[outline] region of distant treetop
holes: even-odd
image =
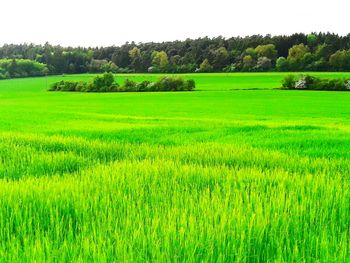
[[[43,45],[26,44],[18,45],[5,45],[0,48],[0,59],[8,62],[0,64],[0,78],[17,77],[37,75],[43,75],[45,71],[49,74],[60,74],[65,73],[69,74],[110,72],[115,73],[145,72],[160,73],[216,72],[269,71],[350,71],[350,34],[345,36],[329,33],[314,33],[310,34],[295,34],[287,36],[256,35],[243,37],[222,38],[224,37],[189,39],[182,41],[173,41],[158,43],[126,43],[122,46],[96,47],[85,48],[81,47],[68,47],[54,46],[47,43]],[[19,64],[23,65],[24,61],[33,61],[31,66],[36,69],[19,68]]]

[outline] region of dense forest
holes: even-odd
[[[172,73],[207,72],[251,72],[274,71],[350,71],[350,34],[345,36],[329,33],[315,33],[311,34],[295,34],[288,36],[268,36],[254,35],[255,36],[225,38],[221,37],[213,38],[206,37],[192,40],[166,42],[160,43],[126,43],[122,46],[96,47],[85,48],[81,47],[68,47],[54,46],[47,43],[43,45],[26,44],[16,45],[3,45],[0,49],[0,79],[17,77],[36,76],[51,74],[68,74],[110,72],[117,73],[135,72]]]

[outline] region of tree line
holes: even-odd
[[[345,36],[329,33],[322,33],[304,34],[300,33],[287,36],[253,35],[255,36],[225,38],[221,37],[211,38],[207,37],[195,39],[157,43],[140,43],[128,42],[121,46],[99,47],[68,47],[54,46],[47,43],[43,45],[26,44],[16,45],[3,45],[0,49],[0,59],[5,59],[14,65],[21,64],[21,60],[27,60],[44,65],[45,69],[41,69],[41,74],[56,74],[69,73],[67,74],[108,72],[119,73],[133,72],[174,73],[209,72],[248,72],[271,71],[350,71],[350,34]],[[0,77],[11,77],[21,75],[21,69],[16,74],[9,72],[7,68],[0,65]]]
[[[0,59],[0,79],[14,78],[19,77],[38,76],[42,76],[48,73],[48,70],[46,65],[42,63],[33,60],[25,59]]]

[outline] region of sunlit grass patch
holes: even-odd
[[[45,92],[45,78],[0,81],[0,261],[9,262],[178,262],[348,262],[350,258],[349,233],[350,117],[349,94],[344,93],[279,91],[274,89],[282,77],[283,73],[265,73],[261,74],[214,74],[184,75],[185,79],[195,77],[199,92],[156,94],[69,94]],[[144,78],[157,79],[159,75],[134,75],[117,76],[117,82],[127,77],[141,82]],[[64,76],[68,80],[91,79],[94,75]],[[319,73],[328,77],[343,75],[348,73]],[[48,77],[48,83],[61,80],[62,76]],[[262,90],[230,90],[257,88]]]

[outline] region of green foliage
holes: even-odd
[[[317,41],[317,36],[313,34],[309,34],[308,36],[307,34],[307,42],[308,46],[313,47],[316,45]]]
[[[275,47],[276,46],[272,44],[269,44],[265,45],[260,45],[255,48],[255,52],[258,56],[259,57],[265,57],[271,60],[276,60],[277,56],[277,51]]]
[[[80,92],[85,92],[89,91],[90,86],[89,83],[82,81],[80,81],[76,83],[75,87],[75,91]],[[53,91],[55,91],[54,89]],[[57,91],[59,91],[58,89]],[[54,87],[54,84],[53,85]]]
[[[0,59],[26,59],[47,65],[48,75],[56,74],[101,73],[105,72],[120,73],[148,72],[159,73],[195,73],[206,57],[214,72],[271,71],[350,71],[347,52],[350,46],[350,35],[341,36],[330,33],[307,34],[294,34],[287,36],[263,36],[257,35],[244,37],[218,38],[207,38],[189,39],[182,41],[170,41],[162,43],[139,43],[129,42],[119,46],[114,46],[93,48],[69,47],[54,46],[47,43],[43,45],[5,45],[0,48]],[[281,57],[288,58],[288,67],[277,67],[277,60]],[[11,68],[9,72],[0,72],[0,78],[6,78],[11,77]],[[271,67],[265,67],[260,65],[266,65],[267,60],[258,58],[265,58],[270,59]],[[246,61],[251,57],[252,62]],[[17,75],[13,71],[12,75]]]
[[[291,74],[287,74],[289,75],[286,75],[282,81],[282,87],[285,89],[293,89],[295,88],[295,84],[297,80],[296,76]]]
[[[213,68],[210,63],[208,59],[204,59],[202,63],[200,65],[198,72],[204,72],[202,73],[208,72],[210,72],[214,69]]]
[[[266,57],[259,57],[256,64],[255,69],[257,71],[266,71],[264,72],[271,70],[272,66],[272,64],[271,59],[270,59]]]
[[[122,87],[123,90],[120,91],[125,91],[132,92],[137,91],[137,83],[134,81],[127,79],[126,79],[123,86]]]
[[[139,83],[137,83],[136,88],[136,90],[140,92],[144,92],[149,91],[149,87],[152,82],[145,80]]]
[[[109,62],[102,65],[99,72],[103,72],[118,73],[119,71],[119,70],[118,66],[113,63],[114,62],[109,61]]]
[[[152,65],[156,68],[156,72],[166,70],[167,67],[169,63],[168,56],[166,52],[164,51],[154,51],[152,54]]]
[[[334,79],[321,78],[309,75],[301,75],[299,78],[294,75],[287,75],[282,82],[282,87],[285,89],[293,89],[316,90],[339,91],[350,91],[349,82],[350,84],[350,78],[348,79],[344,78]]]
[[[177,77],[163,77],[159,80],[158,84],[159,90],[162,91],[191,91],[195,88],[195,84],[194,80],[184,80],[183,78]]]
[[[129,55],[131,59],[141,58],[139,57],[141,57],[141,53],[139,48],[135,47],[134,47],[129,51]]]
[[[186,90],[191,91],[195,89],[196,87],[195,81],[192,79],[186,81],[188,82],[184,84],[185,88],[185,90],[188,89]]]
[[[340,71],[350,68],[350,50],[340,50],[342,51],[338,51],[330,56],[329,61],[329,63],[335,70]]]
[[[58,82],[53,83],[49,89],[49,91],[62,91],[95,92],[139,92],[170,91],[191,91],[195,89],[195,80],[185,80],[179,77],[171,77],[165,76],[161,78],[157,81],[153,82],[145,80],[139,83],[135,81],[129,79],[125,79],[124,84],[120,86],[115,81],[114,77],[112,73],[106,73],[101,76],[95,76],[91,82],[75,81],[66,81],[62,80]]]
[[[257,57],[257,53],[256,49],[252,48],[247,48],[244,53],[245,56],[249,56],[253,59],[256,59]]]
[[[307,61],[309,55],[311,55],[309,52],[309,48],[303,44],[297,44],[299,45],[295,45],[289,49],[287,59],[289,67],[292,70],[301,70],[306,67],[304,66],[308,63],[304,63]]]
[[[114,83],[114,75],[111,73],[105,73],[101,76],[96,76],[93,80],[91,84],[91,91],[99,92],[108,91],[108,90]]]
[[[124,92],[141,92],[168,91],[190,91],[194,90],[195,86],[195,84],[194,80],[185,80],[179,77],[171,77],[165,76],[156,81],[157,82],[143,81],[139,83],[128,79],[125,80],[124,85],[117,91]]]
[[[276,70],[282,72],[287,71],[288,69],[288,63],[287,59],[283,57],[279,57],[276,62]]]
[[[67,80],[67,81],[62,80],[58,82],[52,84],[50,88],[49,87],[49,91],[67,91],[90,92],[110,92],[117,91],[118,86],[119,85],[115,83],[114,76],[112,73],[106,73],[101,76],[96,76],[91,82],[75,81],[71,81]]]
[[[225,72],[236,72],[237,70],[237,65],[234,63],[231,64],[226,66],[223,70]]]
[[[143,71],[142,70],[142,55],[140,49],[136,47],[134,47],[130,50],[129,51],[129,56],[131,60],[131,67],[137,72]]]
[[[104,60],[99,60],[93,59],[89,65],[89,72],[94,73],[98,73],[107,72],[116,73],[120,72],[120,70],[118,66],[114,63],[110,61]]]
[[[27,59],[0,59],[0,79],[13,78],[25,77],[36,76],[43,76],[47,73],[47,69],[46,65],[38,62]]]
[[[244,55],[243,62],[243,70],[246,71],[250,71],[254,68],[255,64],[254,57],[253,59],[252,55],[246,55],[245,57]]]
[[[213,69],[216,71],[222,71],[222,70],[227,64],[229,58],[229,54],[226,48],[224,47],[219,47],[213,54]],[[207,71],[205,72],[209,72],[211,71]]]

